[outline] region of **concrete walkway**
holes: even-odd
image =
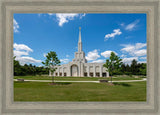
[[[141,80],[126,80],[114,81],[111,82],[134,82],[146,81],[148,79],[144,78]],[[112,81],[108,81],[110,82]]]
[[[141,80],[126,80],[112,81],[113,82],[137,82],[146,81],[148,79],[144,78]],[[101,83],[98,81],[59,81],[55,80],[54,82],[77,82],[90,83]],[[24,80],[26,81],[39,82],[52,82],[52,80]],[[14,81],[19,81],[16,79],[14,79]],[[111,82],[110,80],[109,82]]]

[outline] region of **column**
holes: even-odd
[[[84,66],[82,62],[81,65],[81,77],[84,77]]]
[[[58,77],[60,72],[59,71],[59,67],[56,69],[58,69],[58,73],[57,71],[58,75],[57,75]]]
[[[102,77],[102,66],[100,66],[100,77]]]
[[[89,71],[90,67],[91,66],[87,66],[87,71],[88,69],[87,74],[87,76],[90,77],[90,69]]]
[[[78,76],[81,77],[81,63],[79,63],[78,66]]]
[[[96,77],[96,66],[94,64],[93,69],[93,77]]]
[[[71,73],[70,75],[71,71],[71,68],[69,64],[67,67],[67,76],[70,77],[71,77]]]
[[[64,67],[62,67],[62,76],[64,76]]]
[[[107,76],[105,77],[109,77],[109,72],[106,73]]]

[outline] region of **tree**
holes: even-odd
[[[121,57],[119,57],[113,52],[111,52],[111,55],[109,59],[106,59],[106,62],[103,66],[107,68],[107,70],[109,73],[111,77],[111,84],[112,82],[112,77],[114,72],[119,71],[122,64],[122,59],[119,58]]]
[[[137,75],[138,73],[138,65],[136,60],[134,59],[133,58],[131,65],[131,69],[132,75]]]
[[[57,68],[55,66],[59,64],[60,62],[60,61],[57,56],[56,52],[50,51],[46,56],[47,59],[45,60],[46,61],[41,63],[44,64],[47,68],[48,66],[50,73],[51,71],[52,79],[52,83],[54,83],[54,73]]]
[[[122,74],[124,74],[126,70],[126,67],[124,63],[121,65],[121,70]]]
[[[14,58],[14,75],[17,76],[21,74],[21,66],[19,62],[20,61],[15,60],[16,56]]]
[[[147,67],[146,69],[146,63],[142,63],[140,68],[139,69],[141,75],[145,75],[146,77],[146,71]]]
[[[131,68],[127,63],[126,68],[125,74],[131,76],[132,72],[131,74]]]

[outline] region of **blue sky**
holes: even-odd
[[[45,56],[48,52],[53,51],[57,52],[58,57],[61,61],[61,65],[62,64],[70,62],[74,58],[74,54],[77,50],[78,42],[79,27],[81,27],[82,38],[82,42],[83,50],[89,63],[100,63],[105,62],[105,60],[109,58],[111,51],[115,52],[122,59],[124,63],[130,64],[133,59],[135,59],[140,63],[146,62],[146,18],[146,14],[77,14],[73,13],[67,14],[61,14],[59,13],[55,14],[49,13],[47,14],[14,14],[13,27],[14,25],[14,55],[16,56],[16,60],[19,60],[22,65],[26,63],[35,65],[42,66],[41,62],[45,60]]]

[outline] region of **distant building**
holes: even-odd
[[[56,70],[54,73],[54,76],[66,76],[83,77],[109,77],[109,73],[107,71],[106,73],[106,68],[104,67],[103,66],[104,63],[87,63],[87,60],[85,58],[85,54],[82,50],[81,32],[81,28],[79,26],[79,35],[78,48],[78,52],[75,52],[75,57],[72,61],[67,64],[59,65],[61,66],[56,66],[57,69]],[[51,77],[51,72],[49,74]]]

